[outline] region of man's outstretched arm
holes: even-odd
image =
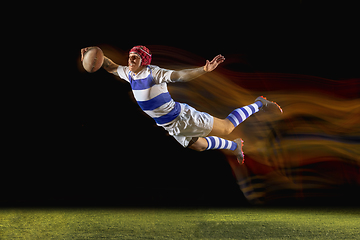
[[[177,82],[186,82],[194,79],[204,74],[204,73],[213,71],[219,64],[225,61],[225,57],[220,54],[219,53],[210,63],[207,59],[205,66],[197,68],[191,69],[186,69],[172,72],[171,76],[170,77],[172,81]]]
[[[108,57],[104,56],[104,61],[102,67],[108,72],[113,74],[117,76],[119,76],[117,70],[119,66],[119,65],[115,63],[110,59]]]

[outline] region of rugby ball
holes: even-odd
[[[84,68],[87,72],[91,73],[95,72],[100,69],[103,63],[104,59],[104,55],[101,49],[100,48],[95,46],[96,47],[89,47],[85,53],[84,54],[82,64]]]

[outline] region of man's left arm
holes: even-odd
[[[186,69],[172,72],[170,78],[172,82],[185,82],[190,81],[204,74],[205,73],[213,71],[219,64],[225,61],[225,57],[220,54],[214,58],[211,62],[207,60],[205,66],[197,68],[191,69]]]

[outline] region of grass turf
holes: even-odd
[[[133,209],[117,208],[111,209],[107,208],[99,209],[94,208],[86,209],[32,209],[0,209],[0,239],[13,239],[17,238],[32,239],[98,239],[102,238],[125,239],[191,239],[195,238],[204,239],[282,239],[286,238],[299,239],[333,239],[337,238],[355,239],[360,237],[360,208],[354,208],[283,208],[244,208],[222,209],[179,209],[145,208]]]

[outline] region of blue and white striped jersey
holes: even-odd
[[[160,68],[153,65],[149,65],[138,73],[136,75],[125,66],[119,66],[117,70],[120,77],[130,83],[134,96],[141,109],[152,118],[153,118],[158,125],[165,125],[170,123],[181,113],[181,104],[173,100],[170,95],[167,88],[167,83],[171,82],[170,76],[173,71]]]

